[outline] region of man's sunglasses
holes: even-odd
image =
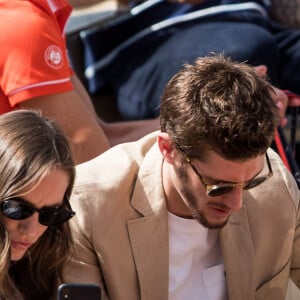
[[[66,208],[62,206],[43,207],[39,209],[35,207],[31,204],[27,202],[23,199],[19,197],[15,197],[3,201],[0,205],[0,209],[3,215],[10,219],[17,220],[22,220],[28,218],[36,212],[40,213],[39,214],[39,223],[46,226],[54,226],[63,223],[67,221],[75,215],[75,211],[72,211],[68,200],[66,198],[63,203],[68,207]]]
[[[239,187],[243,188],[244,190],[248,190],[253,188],[256,187],[261,184],[273,175],[273,173],[270,161],[267,152],[266,154],[266,158],[268,169],[269,171],[267,175],[258,177],[248,181],[241,183],[233,183],[227,182],[216,184],[209,184],[205,179],[198,171],[197,169],[191,161],[191,160],[181,149],[180,151],[183,155],[185,159],[189,164],[199,179],[206,190],[206,195],[210,197],[216,197],[224,195],[232,191],[234,188]]]

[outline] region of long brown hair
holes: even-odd
[[[66,193],[66,200],[71,195],[75,174],[75,170],[70,148],[66,137],[53,121],[41,116],[37,111],[17,110],[0,116],[0,201],[16,196],[22,190],[38,182],[52,170],[58,168],[65,171],[69,177],[69,184]],[[14,262],[10,262],[10,241],[0,214],[0,299],[48,299],[53,296],[59,283],[63,280],[62,275],[62,270],[72,248],[72,240],[69,225],[65,223],[54,227],[48,227],[46,231],[21,260]]]

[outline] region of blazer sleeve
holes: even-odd
[[[74,249],[71,258],[66,265],[64,271],[64,279],[66,283],[90,283],[99,285],[101,289],[101,299],[105,300],[109,298],[106,294],[101,267],[99,262],[99,258],[96,253],[89,237],[90,229],[89,229],[92,225],[90,221],[93,217],[89,209],[89,206],[85,204],[86,199],[75,196],[72,200],[72,208],[76,211],[80,211],[80,214],[76,214],[74,218],[70,221],[72,236],[74,244]]]
[[[294,240],[292,257],[291,268],[291,277],[292,279],[298,287],[300,290],[300,214],[299,199],[298,202],[297,213],[296,222],[295,235]],[[299,191],[297,188],[298,200],[299,198]]]

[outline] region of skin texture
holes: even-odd
[[[180,217],[189,218],[195,218],[199,223],[208,228],[221,228],[226,224],[232,212],[239,210],[242,206],[242,198],[243,190],[239,186],[229,193],[218,197],[208,197],[204,187],[190,166],[183,162],[181,154],[171,145],[169,137],[166,133],[160,133],[158,139],[159,148],[164,158],[163,171],[163,184],[166,196],[168,209],[170,212]],[[237,162],[226,160],[214,152],[209,151],[204,162],[197,160],[193,161],[194,165],[207,181],[212,184],[223,182],[241,183],[252,179],[257,176],[260,172],[268,172],[264,169],[265,163],[264,156],[260,155],[252,159],[241,162]]]
[[[109,149],[110,147],[123,142],[133,141],[141,137],[150,132],[159,129],[159,124],[158,119],[145,120],[141,121],[107,123],[101,120],[97,115],[89,95],[75,74],[71,79],[73,84],[74,90],[63,93],[59,93],[33,98],[20,103],[19,107],[25,109],[35,109],[40,111],[45,116],[54,120],[63,130],[69,140],[74,160],[76,164],[89,160]]]
[[[20,196],[25,200],[37,208],[41,208],[47,206],[58,206],[62,204],[63,198],[67,188],[69,179],[66,172],[58,169],[59,170],[53,170],[38,183],[30,189],[26,190]],[[47,227],[39,223],[38,218],[39,217],[37,211],[30,217],[23,220],[13,220],[3,216],[3,220],[11,239],[11,259],[14,261],[20,260],[24,256],[26,252],[42,235],[46,231]]]
[[[284,91],[279,89],[274,86],[271,92],[271,95],[277,106],[281,125],[283,126],[286,125],[287,121],[285,116],[286,110],[288,105],[291,105],[291,103],[289,103],[289,99],[285,92]],[[267,73],[267,67],[264,65],[258,65],[260,66],[255,66],[254,68],[259,75],[265,76]]]
[[[94,114],[91,104],[87,105],[89,102],[83,98],[84,94],[82,87],[76,79],[72,81],[74,88],[74,90],[67,92],[54,94],[33,98],[20,103],[20,108],[27,109],[36,109],[42,112],[43,115],[56,121],[56,122],[62,129],[68,138],[69,140],[73,156],[76,163],[79,163],[94,157],[108,149],[110,145],[106,136],[105,135]]]

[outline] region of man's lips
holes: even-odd
[[[209,205],[209,209],[213,212],[213,214],[219,218],[224,218],[229,217],[230,213],[231,215],[231,211],[228,207],[221,205]]]

